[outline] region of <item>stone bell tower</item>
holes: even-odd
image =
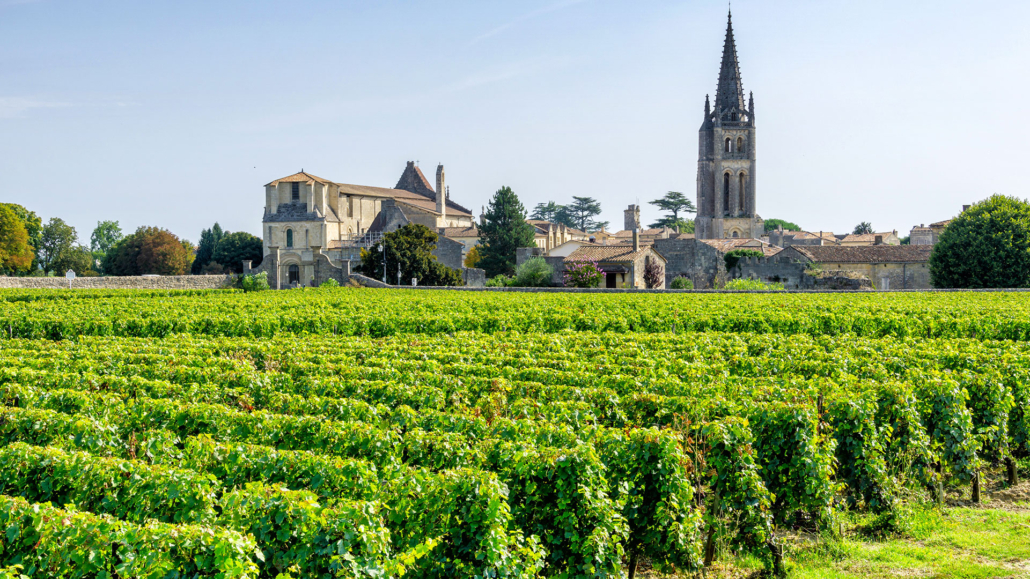
[[[759,238],[764,232],[764,222],[756,212],[756,150],[754,100],[751,94],[746,106],[741,79],[730,13],[726,34],[714,109],[706,95],[704,120],[699,132],[699,149],[697,183],[697,215],[695,219],[695,235],[700,239],[739,238]]]

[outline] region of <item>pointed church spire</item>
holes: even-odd
[[[744,111],[743,93],[732,25],[732,14],[730,11],[728,21],[716,100],[716,111],[729,111],[734,108],[739,112]]]
[[[705,109],[705,117],[706,119],[710,116],[711,112],[710,102],[709,97],[710,96],[706,94]]]

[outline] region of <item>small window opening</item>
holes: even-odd
[[[732,143],[731,139],[727,138],[725,141],[725,152],[729,153],[730,151],[731,153]]]
[[[744,152],[744,141],[742,137],[738,137],[736,146],[736,150],[739,154]]]
[[[286,232],[286,248],[292,248],[294,244],[294,238],[293,231],[289,228]]]
[[[740,173],[739,178],[739,203],[738,208],[741,213],[745,212],[746,198],[745,192],[746,178],[744,173]]]
[[[291,195],[292,201],[300,201],[300,182],[292,182],[291,185]]]
[[[724,173],[723,194],[723,211],[724,213],[729,211],[730,191],[730,177],[729,173]]]

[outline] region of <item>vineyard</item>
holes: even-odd
[[[536,294],[334,289],[254,293],[0,290],[0,577],[354,577],[625,577],[643,566],[663,572],[697,572],[734,553],[750,553],[775,574],[783,570],[780,531],[825,529],[843,512],[865,512],[888,518],[915,492],[941,499],[948,488],[974,496],[986,468],[1008,469],[1011,484],[1030,440],[1030,306],[1024,294],[670,295]]]

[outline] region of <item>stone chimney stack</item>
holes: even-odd
[[[624,230],[635,230],[639,229],[640,219],[640,208],[636,205],[629,205],[627,210],[624,211]]]
[[[636,252],[640,250],[639,230],[635,228],[632,231],[633,252]]]
[[[883,236],[879,234],[876,234],[874,238],[874,245],[883,245]]]
[[[970,208],[970,205],[963,205],[962,207],[962,211],[964,212]]]
[[[437,169],[436,178],[436,209],[443,219],[446,217],[446,205],[447,193],[445,185],[445,179],[444,168],[442,164],[439,164]]]

